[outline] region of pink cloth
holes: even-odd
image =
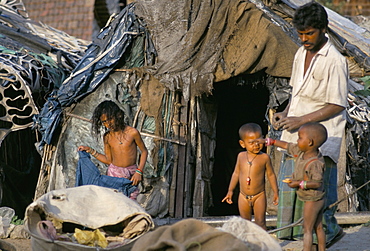
[[[109,176],[122,178],[131,179],[132,177],[135,173],[137,169],[137,164],[126,167],[121,167],[111,164],[108,166],[107,175]],[[130,194],[129,198],[135,200],[136,200],[139,193],[139,189],[137,189],[132,193]]]

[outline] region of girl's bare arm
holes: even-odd
[[[141,153],[138,167],[141,171],[142,170],[144,169],[148,154],[148,151],[143,141],[139,132],[135,128],[134,133],[134,138],[135,142]]]
[[[139,162],[138,169],[134,174],[131,179],[133,185],[138,185],[142,179],[143,171],[147,159],[148,153],[148,151],[143,141],[139,132],[136,128],[133,128],[132,132],[132,136],[136,145],[139,149],[141,153]]]
[[[105,154],[100,153],[96,150],[88,146],[86,146],[80,145],[77,150],[80,151],[85,151],[90,154],[97,159],[103,163],[107,164],[111,164],[111,163]],[[105,149],[106,152],[107,150],[110,154],[110,149],[108,145],[108,151],[105,146],[106,151]]]

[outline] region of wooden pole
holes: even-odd
[[[187,157],[186,152],[186,147],[179,145],[179,157],[177,173],[176,192],[176,200],[175,217],[183,217],[184,204],[185,170],[185,166]],[[180,134],[179,134],[181,143],[186,141],[188,134],[188,102],[185,101],[181,94],[181,98],[180,105],[181,103],[180,112]]]
[[[177,172],[179,156],[179,145],[174,145],[173,148],[173,155],[174,153],[173,160],[172,177],[170,186],[169,195],[169,214],[170,218],[175,216],[176,190]],[[174,137],[175,139],[179,140],[180,125],[177,121],[179,120],[180,112],[180,106],[176,104],[178,104],[178,94],[174,93],[173,94],[173,100],[171,101],[174,107],[173,117],[172,120],[171,118]]]

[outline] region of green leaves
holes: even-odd
[[[362,90],[358,90],[354,92],[357,95],[366,96],[370,96],[370,76],[366,76],[362,78],[360,78],[364,83],[364,89]]]

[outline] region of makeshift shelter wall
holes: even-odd
[[[94,108],[100,103],[105,100],[113,100],[123,109],[128,117],[127,124],[133,125],[135,117],[142,130],[153,133],[153,126],[146,126],[144,121],[140,122],[137,118],[141,112],[138,108],[140,105],[140,101],[137,96],[132,96],[130,88],[127,84],[128,74],[120,72],[115,72],[92,93],[74,106],[64,112],[66,117],[54,148],[45,148],[52,157],[44,167],[44,172],[47,177],[43,180],[48,183],[47,187],[40,186],[37,192],[36,198],[47,192],[54,190],[67,188],[75,186],[75,178],[78,159],[77,148],[80,145],[88,145],[100,152],[104,152],[102,138],[96,140],[91,134],[91,122],[87,121],[91,118]],[[147,210],[151,215],[166,215],[168,211],[168,194],[170,180],[167,179],[165,175],[161,176],[157,175],[158,150],[154,138],[143,136],[144,142],[148,149],[149,153],[145,171],[149,177],[143,184],[143,194],[138,200]],[[92,161],[95,163],[102,174],[106,174],[107,166],[92,158]],[[172,156],[171,151],[167,155]],[[49,175],[47,169],[51,169]],[[152,200],[156,202],[147,202]]]
[[[61,134],[56,145],[56,153],[54,156],[51,176],[48,191],[69,187],[73,187],[75,184],[75,169],[77,166],[78,159],[77,148],[80,145],[89,145],[100,152],[104,152],[102,138],[96,139],[91,136],[91,123],[80,118],[90,119],[95,108],[98,104],[105,100],[116,100],[124,94],[119,90],[126,74],[118,73],[111,75],[96,91],[74,106],[73,109],[69,109],[70,113],[81,117],[81,118],[70,116],[65,114],[67,118],[62,126]],[[92,159],[103,173],[106,171],[106,166],[102,163]],[[121,108],[126,109],[121,104]],[[60,180],[65,180],[61,184]],[[127,114],[131,114],[130,110]]]
[[[90,118],[94,108],[102,101],[108,99],[116,101],[125,110],[126,114],[130,114],[131,124],[136,122],[138,129],[144,134],[143,138],[149,152],[148,162],[145,168],[145,177],[142,187],[142,193],[137,200],[151,215],[163,217],[169,213],[173,216],[181,217],[184,215],[198,217],[203,216],[205,211],[211,202],[210,180],[212,175],[215,143],[215,123],[216,119],[215,104],[207,101],[207,98],[194,98],[183,106],[187,111],[182,110],[183,114],[179,113],[180,118],[176,118],[177,110],[172,108],[178,105],[170,98],[164,104],[161,110],[166,106],[173,106],[168,115],[169,120],[165,119],[161,122],[164,128],[168,127],[169,134],[173,134],[174,138],[179,137],[186,145],[159,142],[149,136],[145,136],[145,122],[132,118],[138,116],[141,99],[136,103],[129,107],[122,105],[128,102],[125,89],[129,89],[127,82],[128,74],[120,72],[115,72],[92,93],[72,108],[65,111],[66,119],[64,123],[49,164],[51,169],[47,191],[72,187],[75,183],[75,172],[78,160],[76,149],[81,144],[88,145],[103,153],[103,141],[92,138],[90,130],[91,123],[85,120]],[[181,126],[188,125],[188,129],[182,134],[174,132],[173,122],[178,121]],[[102,174],[106,172],[106,166],[93,159]],[[165,147],[166,152],[164,157],[162,152]],[[39,196],[45,192],[39,190]],[[169,194],[172,187],[173,193]]]

